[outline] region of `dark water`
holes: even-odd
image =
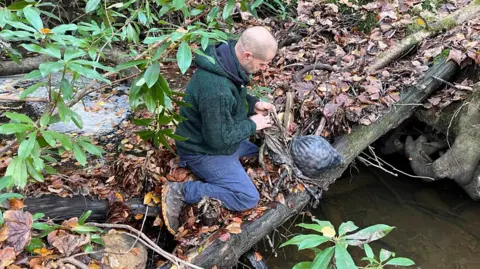
[[[397,227],[390,234],[380,241],[370,244],[377,255],[381,248],[387,249],[396,253],[397,257],[407,257],[415,261],[417,265],[409,268],[467,269],[480,268],[480,203],[469,199],[456,184],[450,181],[444,181],[432,183],[425,183],[418,179],[402,177],[395,177],[378,170],[373,171],[368,168],[361,168],[360,172],[340,179],[331,186],[318,208],[309,211],[319,219],[329,220],[337,228],[343,222],[350,220],[361,228],[376,224],[385,224]],[[297,263],[303,261],[312,261],[314,257],[310,251],[298,252],[296,246],[291,246],[281,249],[276,248],[276,255],[272,252],[267,239],[265,243],[259,243],[260,250],[270,269],[285,268],[291,268]],[[310,218],[308,214],[298,215],[294,223],[284,224],[271,238],[273,245],[277,246],[282,242],[286,240],[285,236],[291,237],[296,233],[311,233],[308,231],[295,228],[294,224],[303,222],[310,223]],[[358,248],[353,252],[357,266],[366,266],[360,259],[364,252]],[[355,248],[349,246],[349,251]]]

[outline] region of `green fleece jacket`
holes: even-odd
[[[181,107],[180,115],[187,119],[180,123],[175,133],[189,139],[185,141],[176,141],[177,152],[181,155],[201,154],[206,155],[231,155],[238,149],[240,143],[255,133],[256,124],[248,118],[253,112],[254,105],[259,99],[247,94],[247,89],[241,81],[248,82],[248,76],[239,63],[234,51],[235,42],[229,42],[230,54],[230,66],[234,65],[238,74],[232,74],[223,64],[216,46],[211,46],[204,52],[214,59],[214,64],[206,57],[197,54],[194,61],[197,69],[189,82],[185,91],[186,95],[183,100],[191,105],[191,107]]]

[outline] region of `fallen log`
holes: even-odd
[[[109,208],[109,204],[107,200],[97,200],[89,197],[77,196],[70,198],[64,198],[52,195],[47,195],[45,196],[36,198],[34,197],[29,197],[24,200],[25,209],[33,214],[38,213],[44,213],[46,217],[60,221],[75,217],[79,217],[86,211],[91,210],[92,212],[89,218],[89,221],[105,221],[106,219]],[[133,215],[139,214],[144,214],[146,210],[146,207],[143,203],[143,199],[139,198],[133,198],[125,202],[131,209]],[[152,216],[154,217],[159,214],[159,207],[149,207],[147,216]]]
[[[412,48],[424,40],[435,36],[443,31],[451,29],[477,17],[480,15],[480,1],[476,0],[473,0],[470,4],[461,9],[458,10],[453,13],[438,20],[433,24],[427,28],[410,35],[397,44],[377,56],[374,62],[369,65],[366,72],[372,73],[386,66],[403,55],[407,54]]]
[[[225,242],[219,239],[219,232],[215,233],[198,246],[187,253],[188,260],[193,263],[204,268],[211,268],[215,266],[219,268],[229,268],[235,265],[239,257],[253,246],[262,238],[267,235],[301,210],[309,202],[310,198],[307,192],[289,194],[286,198],[286,206],[278,203],[257,220],[252,222],[247,222],[242,225],[240,234],[232,234],[229,240]],[[410,105],[422,103],[429,95],[443,84],[431,76],[439,77],[448,81],[458,72],[459,68],[453,61],[443,61],[430,69],[422,80],[415,86],[410,87],[401,97],[401,99],[390,112],[382,117],[374,124],[367,126],[356,126],[349,135],[345,135],[336,140],[333,145],[344,158],[346,165],[350,163],[368,146],[390,130],[397,127],[401,123],[412,115],[418,105]],[[343,166],[326,172],[320,177],[327,187],[340,177],[347,167]]]

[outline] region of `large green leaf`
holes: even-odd
[[[380,262],[383,262],[387,260],[391,257],[392,253],[392,252],[389,251],[384,249],[381,249],[379,257],[380,258]]]
[[[77,25],[73,24],[63,24],[58,26],[57,26],[51,30],[53,33],[62,35],[65,34],[66,31],[76,31],[78,29]]]
[[[40,31],[43,27],[43,23],[40,17],[40,14],[37,8],[31,7],[25,7],[23,10],[25,17],[28,21],[36,30]]]
[[[30,161],[27,160],[26,164],[28,173],[31,177],[40,182],[44,182],[44,178],[43,178],[42,174],[37,171],[30,162]]]
[[[36,29],[25,24],[20,22],[14,21],[10,21],[7,23],[14,27],[20,29],[34,33],[38,32],[37,31]]]
[[[13,178],[9,175],[7,176],[1,177],[0,180],[0,191],[6,188],[9,188],[13,183]]]
[[[87,68],[79,64],[74,63],[70,63],[68,66],[71,70],[78,73],[79,74],[91,79],[94,79],[99,80],[105,82],[110,85],[111,83],[110,81],[101,75],[96,71],[92,69]]]
[[[390,226],[382,224],[378,224],[363,229],[353,234],[345,236],[345,239],[347,239],[347,244],[352,245],[360,245],[371,242],[372,241],[377,240],[385,236],[395,228],[395,227]]]
[[[316,236],[313,234],[309,234],[305,235],[301,234],[294,237],[280,245],[280,247],[283,247],[289,245],[298,245],[305,240],[306,240],[312,236]]]
[[[92,212],[93,211],[89,210],[85,212],[84,212],[80,218],[79,217],[78,224],[83,225],[84,225],[85,222],[91,214]]]
[[[156,83],[159,77],[160,70],[160,66],[158,62],[154,62],[149,66],[145,72],[144,76],[146,84],[150,88]]]
[[[0,125],[0,134],[8,134],[23,133],[29,131],[33,129],[33,126],[30,124],[9,123],[8,123],[6,124],[4,124]]]
[[[71,118],[74,123],[79,129],[83,129],[83,121],[79,114],[73,111],[71,111]]]
[[[40,46],[36,44],[22,44],[19,46],[21,46],[27,50],[31,52],[39,53],[41,52],[43,48]]]
[[[56,146],[56,142],[54,138],[51,133],[51,131],[42,131],[41,133],[46,142],[52,147],[55,147]]]
[[[35,124],[33,120],[28,117],[27,115],[14,112],[5,112],[5,116],[6,116],[12,120],[24,123],[32,124],[33,125]]]
[[[374,254],[372,249],[368,244],[364,244],[366,245],[363,245],[365,252],[367,256],[367,257],[372,259],[374,258]]]
[[[44,247],[44,245],[41,239],[39,238],[32,238],[29,243],[24,249],[28,252],[32,254],[36,254],[34,252],[35,249],[40,249]]]
[[[297,225],[297,226],[308,229],[316,231],[321,233],[323,231],[321,231],[323,227],[317,224],[311,224],[301,223]]]
[[[319,269],[327,269],[333,257],[335,248],[333,246],[328,248],[323,251],[318,253],[315,258],[312,265],[312,268]]]
[[[93,226],[81,225],[76,225],[76,226],[72,228],[72,231],[80,233],[100,232],[102,232],[103,231],[99,228]]]
[[[21,100],[23,100],[30,94],[36,91],[38,88],[47,84],[46,82],[39,82],[35,84],[30,86],[26,89],[21,92],[20,96],[19,96]]]
[[[36,140],[36,136],[37,132],[32,132],[32,133],[28,135],[28,139],[25,140],[20,143],[18,150],[18,157],[21,159],[26,159],[31,153],[35,145]]]
[[[72,110],[66,106],[62,100],[59,100],[57,103],[58,112],[61,120],[62,122],[67,123],[69,122],[71,118]]]
[[[97,9],[100,2],[100,0],[88,0],[85,10],[86,13],[88,13],[93,11]]]
[[[23,189],[26,185],[28,177],[27,172],[26,163],[24,159],[20,159],[18,156],[13,158],[6,171],[5,175],[10,176],[13,178],[13,184],[21,189]]]
[[[86,157],[86,153],[85,152],[78,144],[74,144],[73,147],[73,149],[74,155],[77,161],[83,166],[87,163]]]
[[[329,238],[324,236],[316,235],[311,235],[310,237],[304,240],[300,243],[298,245],[299,250],[315,247],[319,245],[329,241],[331,239]]]
[[[51,131],[48,132],[57,140],[60,141],[60,142],[64,148],[68,150],[72,150],[73,149],[73,145],[71,139],[65,135],[57,132]]]
[[[114,72],[115,70],[114,68],[103,65],[100,63],[95,61],[91,61],[80,59],[74,61],[73,62],[78,64],[90,66],[105,70],[110,72]]]
[[[71,100],[73,96],[73,87],[71,83],[65,78],[62,78],[60,85],[60,88],[63,95],[63,99],[67,100]]]
[[[23,0],[17,0],[12,4],[7,7],[8,10],[17,11],[22,9],[28,6],[29,5],[36,4],[36,2],[27,1]]]
[[[223,10],[222,18],[225,20],[226,20],[230,17],[235,6],[235,0],[228,0]]]
[[[56,62],[48,62],[40,64],[39,69],[41,73],[42,77],[44,77],[49,74],[54,73],[56,73],[63,69],[64,66],[62,61],[58,61]]]
[[[341,236],[349,232],[351,232],[357,230],[358,228],[352,221],[348,221],[341,224],[338,231],[339,231],[339,236]]]
[[[61,54],[60,50],[57,45],[51,44],[47,44],[46,47],[41,50],[42,53],[53,57],[59,59],[61,58]]]
[[[411,260],[411,259],[399,257],[400,258],[394,258],[388,261],[385,265],[405,266],[410,266],[415,265],[414,261]]]
[[[217,6],[213,8],[209,13],[207,17],[207,22],[210,22],[216,19],[217,16],[219,11],[220,10],[218,6]]]
[[[138,65],[143,64],[147,62],[147,60],[143,59],[141,60],[135,60],[126,62],[116,66],[115,69],[116,71],[120,71],[121,70],[130,68]]]
[[[186,41],[183,41],[180,45],[178,49],[176,57],[177,57],[177,63],[183,75],[186,71],[187,71],[190,66],[192,62],[192,52],[190,47]]]
[[[335,264],[337,269],[352,269],[357,268],[351,256],[348,252],[345,245],[341,244],[336,244],[335,249]]]
[[[103,152],[103,150],[99,147],[94,145],[89,142],[81,141],[79,141],[78,144],[84,149],[91,154],[101,157]]]
[[[2,193],[4,194],[0,194],[0,204],[2,204],[5,200],[14,198],[21,199],[23,198],[23,196],[19,194],[15,193]]]
[[[183,9],[181,8],[185,7],[185,0],[173,0],[173,3],[175,10]]]
[[[68,48],[65,50],[64,57],[64,61],[68,62],[69,61],[73,59],[75,59],[83,56],[87,53],[84,50],[76,48]]]

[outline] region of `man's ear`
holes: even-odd
[[[243,55],[244,60],[251,60],[253,57],[252,53],[250,52],[244,52]]]

